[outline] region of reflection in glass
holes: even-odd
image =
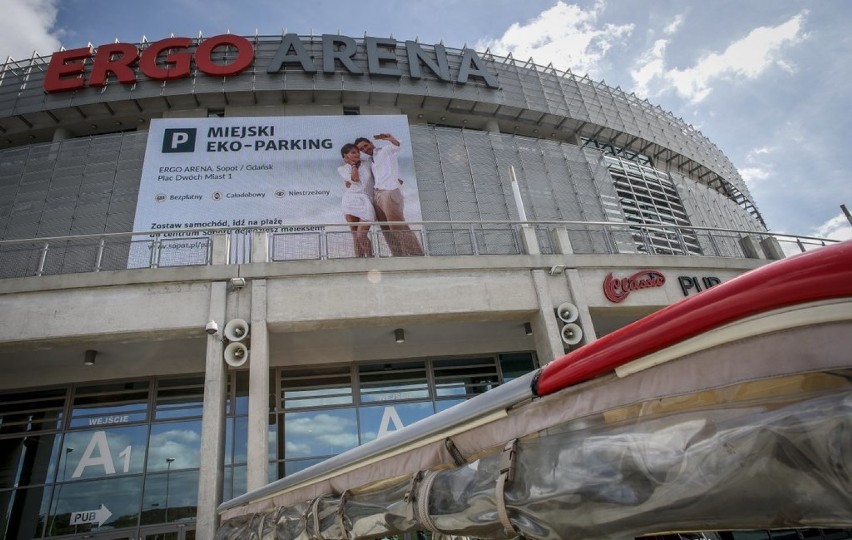
[[[139,507],[138,503],[142,490],[142,475],[86,481],[69,482],[57,489],[52,511],[49,517],[49,525],[46,535],[61,535],[136,526],[139,516]],[[104,523],[86,523],[71,525],[71,513],[81,512],[98,511],[102,504],[111,514]]]
[[[65,462],[61,466],[68,480],[87,479],[115,475],[138,473],[143,472],[145,446],[147,437],[147,425],[105,429],[94,431],[79,431],[66,433],[64,442],[65,452]],[[73,452],[68,452],[67,448],[72,448]]]
[[[192,421],[152,424],[148,455],[148,471],[166,471],[170,466],[166,458],[176,458],[175,469],[199,468],[201,433],[201,420],[193,420]]]
[[[417,421],[431,416],[435,411],[431,400],[418,403],[403,403],[389,404],[382,406],[364,407],[359,410],[361,444],[371,441],[382,435],[396,431]]]
[[[58,436],[52,433],[37,435],[31,434],[20,438],[0,439],[0,489],[37,484],[51,483],[53,478],[55,454],[54,450],[58,445]]]
[[[373,402],[395,401],[417,399],[427,399],[429,395],[425,363],[421,361],[403,363],[364,365],[359,366],[359,377],[361,397],[361,401],[366,403]]]
[[[358,446],[358,439],[355,409],[350,408],[294,413],[285,413],[284,418],[285,443],[284,448],[285,459],[304,457],[330,456]]]
[[[361,401],[365,403],[369,403],[429,398],[428,388],[425,382],[421,383],[389,383],[391,382],[377,386],[361,388]]]
[[[294,460],[285,462],[285,466],[284,475],[287,476],[291,475],[297,472],[324,461],[324,457],[320,459],[312,459]]]
[[[437,397],[465,396],[470,398],[489,390],[498,385],[498,378],[497,367],[492,357],[477,359],[447,359],[434,362],[434,374],[436,389]]]
[[[38,487],[23,489],[0,491],[0,538],[27,538],[40,537],[46,520],[45,488]]]
[[[531,353],[515,353],[513,354],[504,354],[500,355],[500,365],[504,383],[526,374],[536,369],[535,363]]]
[[[170,471],[171,465],[175,460],[175,458],[168,457],[166,459],[167,467],[165,487],[165,517],[164,521],[168,522],[169,498],[169,489]]]
[[[164,380],[158,382],[156,405],[156,419],[168,419],[192,417],[200,417],[202,413],[203,389],[204,380],[200,377],[193,378]]]
[[[284,392],[284,399],[285,407],[289,409],[327,406],[338,405],[348,405],[353,402],[351,386],[341,388],[318,388],[306,390],[289,390]]]
[[[452,399],[448,400],[443,400],[437,401],[435,405],[436,413],[440,412],[465,401],[464,399]]]
[[[169,522],[194,520],[197,508],[198,488],[198,470],[180,470],[176,471],[167,469],[165,472],[149,475],[146,480],[143,500],[141,520],[141,525]],[[179,467],[179,461],[175,460],[173,467]]]
[[[233,463],[238,464],[247,463],[248,417],[239,417],[234,420],[235,424],[233,460]]]
[[[240,466],[231,466],[225,467],[223,482],[223,500],[228,500],[243,494],[247,492],[247,468],[244,464]]]

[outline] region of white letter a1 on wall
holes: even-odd
[[[105,431],[98,431],[93,433],[92,437],[80,461],[72,474],[72,478],[80,478],[86,467],[100,465],[104,467],[105,474],[115,474],[115,467],[110,453]],[[99,457],[95,457],[92,455],[97,446]]]

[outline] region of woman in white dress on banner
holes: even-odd
[[[359,149],[353,144],[345,144],[341,149],[341,155],[345,164],[337,168],[344,181],[345,189],[342,200],[342,209],[346,220],[350,225],[356,257],[373,257],[372,245],[369,237],[370,223],[376,221],[376,215],[373,203],[373,180],[371,171],[368,163],[362,162]]]

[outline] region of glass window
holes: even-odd
[[[141,524],[148,524],[179,521],[191,519],[196,515],[198,492],[198,471],[168,471],[164,473],[149,475],[146,479]]]
[[[499,355],[501,371],[504,383],[534,371],[536,367],[532,353],[516,353],[514,354],[503,354]]]
[[[156,420],[192,417],[202,417],[203,403],[204,379],[200,378],[167,380],[158,382],[155,416]]]
[[[156,424],[152,425],[148,454],[148,472],[183,469],[198,468],[199,464],[201,436],[201,420]]]
[[[143,472],[144,460],[148,429],[146,425],[116,428],[91,431],[76,431],[67,433],[63,444],[64,450],[60,455],[60,476],[58,481],[66,480],[71,481],[138,473]]]
[[[498,385],[498,377],[496,363],[493,357],[474,359],[450,359],[434,361],[434,377],[437,397],[465,397],[469,398],[482,393]]]
[[[327,406],[348,405],[353,404],[352,378],[349,366],[325,368],[321,367],[303,370],[290,370],[283,372],[280,380],[282,403],[284,409],[310,408]]]
[[[360,426],[360,436],[361,444],[368,442],[412,424],[419,420],[426,418],[434,414],[434,406],[430,400],[418,403],[398,403],[379,406],[364,407],[359,410]]]
[[[429,398],[429,394],[425,363],[421,361],[391,364],[365,365],[359,366],[360,398],[362,403],[368,403]]]
[[[72,482],[58,486],[48,518],[47,534],[59,535],[136,526],[139,518],[139,502],[142,491],[143,476],[132,476],[108,478],[78,482]],[[80,512],[92,513],[76,523],[71,523],[72,515]],[[97,520],[103,518],[103,523]]]
[[[61,429],[61,419],[67,393],[67,389],[55,389],[35,392],[30,391],[26,392],[3,394],[3,399],[0,405],[0,436],[17,433],[24,433],[31,434],[36,431]]]
[[[17,438],[0,439],[0,489],[27,485],[51,483],[54,477],[56,449],[59,439],[59,434],[43,434]]]
[[[324,457],[320,459],[313,459],[293,460],[285,462],[284,467],[284,475],[287,476],[291,475],[297,472],[324,461]]]
[[[0,532],[3,538],[29,538],[40,537],[47,519],[47,504],[45,500],[49,495],[51,490],[39,487],[21,488],[15,490],[0,490]]]
[[[355,408],[331,409],[317,411],[285,413],[284,418],[284,455],[285,459],[335,455],[344,451],[358,446],[358,432]]]
[[[144,380],[79,387],[75,389],[70,427],[107,427],[117,424],[123,424],[147,420],[150,381]]]

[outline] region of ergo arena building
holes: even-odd
[[[7,62],[0,70],[0,467],[0,538],[213,538],[219,504],[493,388],[655,310],[782,256],[741,177],[723,153],[693,127],[646,101],[597,81],[509,57],[387,38],[289,35],[174,38],[137,44],[116,43]],[[346,225],[344,200],[352,184],[340,148],[362,136],[379,149],[372,159],[360,152],[362,177],[372,176],[372,205],[382,192],[377,154],[394,157],[405,217],[360,227],[360,238]]]

